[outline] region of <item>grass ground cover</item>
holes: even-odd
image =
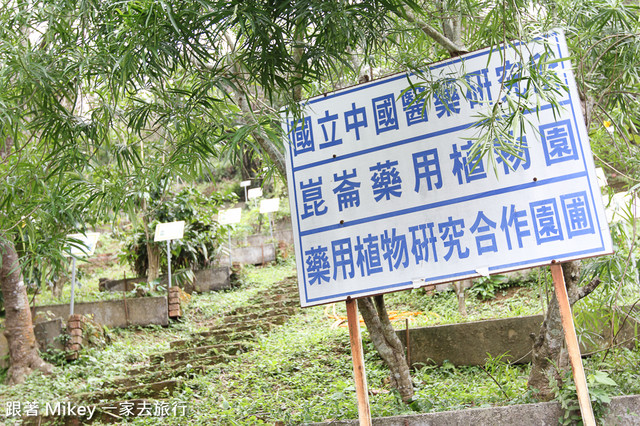
[[[166,397],[172,403],[186,404],[189,408],[189,424],[253,425],[258,424],[291,424],[357,417],[348,334],[346,328],[336,326],[336,321],[323,306],[305,309],[290,317],[286,323],[253,341],[247,351],[229,362],[213,366],[207,373],[185,381],[178,391]],[[272,285],[296,272],[292,259],[265,267],[245,267],[240,285],[232,290],[193,296],[182,320],[167,327],[153,327],[110,330],[111,344],[103,349],[89,349],[83,352],[78,361],[57,366],[54,376],[32,375],[24,385],[12,387],[0,385],[0,407],[12,401],[47,403],[66,400],[76,393],[101,390],[104,382],[122,375],[127,368],[149,365],[149,356],[168,350],[170,341],[189,337],[234,308],[244,306],[257,295],[267,292]],[[412,373],[417,395],[409,406],[404,404],[388,384],[388,371],[374,349],[364,328],[363,335],[372,414],[376,417],[393,415],[532,402],[526,387],[529,365],[508,365],[499,359],[490,359],[485,366],[461,367],[448,363],[441,366],[421,366]],[[458,313],[456,295],[450,291],[430,294],[422,290],[390,294],[386,297],[389,310],[422,312],[411,317],[411,327],[540,313],[544,304],[544,292],[539,291],[541,281],[537,279],[518,283],[517,287],[496,289],[496,297],[485,300],[472,296],[467,298],[467,318]],[[604,396],[640,393],[640,351],[613,350],[602,363],[602,353],[585,360],[585,366],[592,388]],[[185,424],[185,417],[159,418],[132,419],[132,424]],[[336,304],[337,316],[346,315],[343,304]],[[404,328],[404,320],[395,327]]]

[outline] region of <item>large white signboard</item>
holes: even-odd
[[[84,234],[80,233],[72,234],[68,234],[67,238],[71,240],[78,240],[78,242],[68,242],[67,246],[69,255],[72,255],[78,257],[88,257],[93,255],[95,251],[100,234],[95,232],[91,232]]]
[[[167,241],[177,239],[182,239],[184,233],[185,221],[177,221],[173,222],[163,223],[158,223],[155,228],[154,241],[156,242],[163,241]]]
[[[220,210],[218,214],[218,222],[222,225],[233,224],[238,224],[241,220],[242,208],[231,208],[233,209]]]
[[[270,199],[264,199],[260,201],[260,205],[259,210],[261,214],[265,214],[278,211],[279,209],[279,203],[280,199],[278,198],[274,198]]]
[[[418,82],[417,76],[397,75],[311,99],[306,103],[302,120],[285,118],[283,124],[290,137],[287,152],[289,192],[294,230],[301,304],[307,306],[489,274],[612,252],[612,247],[592,158],[569,60],[548,65],[571,89],[558,99],[563,109],[557,114],[549,104],[541,104],[538,111],[525,111],[527,122],[521,155],[496,155],[497,171],[490,167],[486,157],[479,162],[467,157],[477,134],[478,115],[503,99],[506,90],[523,95],[527,82],[515,83],[513,79],[521,69],[513,47],[498,51],[481,50],[431,66],[430,79],[465,78],[469,85],[449,85],[447,96],[434,94],[423,102],[412,102],[421,88],[410,89],[409,81]],[[552,34],[546,39],[553,59],[568,57],[563,34]],[[545,50],[541,43],[515,47],[536,61]]]
[[[248,199],[250,200],[259,198],[263,196],[262,188],[252,188],[248,190]]]

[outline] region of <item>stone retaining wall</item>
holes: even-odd
[[[58,338],[62,333],[65,326],[62,318],[56,318],[46,321],[42,321],[34,324],[34,333],[40,350],[42,351],[50,349],[64,350],[64,345]]]
[[[248,236],[238,240],[232,240],[232,250],[231,254],[233,263],[258,265],[274,261],[276,260],[276,246],[274,240],[285,245],[293,245],[293,233],[291,227],[275,230],[273,234],[273,240],[270,235],[256,235]],[[218,259],[218,264],[223,265],[228,265],[228,256],[225,255]]]
[[[462,410],[412,415],[376,418],[371,421],[374,426],[455,426],[462,425],[485,426],[506,426],[521,425],[554,426],[558,425],[563,413],[560,403],[555,402],[527,404],[487,408],[478,408]],[[636,426],[640,424],[640,396],[636,395],[613,397],[609,407],[609,412],[600,424],[610,426]],[[333,425],[359,425],[358,419],[318,423],[314,424],[326,426]]]
[[[56,318],[51,320],[41,321],[34,325],[34,332],[39,349],[42,351],[49,349],[53,349],[64,350],[64,345],[58,338],[62,333],[64,326],[62,318]],[[9,361],[9,347],[8,342],[4,334],[4,328],[0,327],[0,369],[8,368],[10,366]]]
[[[222,290],[231,288],[230,274],[230,270],[228,266],[223,266],[214,268],[197,271],[194,273],[195,279],[192,289],[185,288],[186,293],[190,293],[194,291],[201,293]]]
[[[531,362],[532,336],[538,334],[543,319],[542,315],[528,316],[480,321],[409,329],[410,352],[411,364],[433,364],[440,365],[446,360],[456,365],[484,365],[489,353],[493,358],[505,354],[504,360],[509,362],[526,363]],[[588,331],[591,338],[596,341],[592,344],[583,343],[581,351],[587,353],[597,349],[610,340],[610,326],[592,326]],[[632,348],[635,344],[634,337],[638,336],[640,327],[634,319],[629,317],[615,340]],[[398,336],[406,348],[406,330],[397,330]],[[621,314],[618,318],[619,326],[626,312],[625,308],[621,308]]]
[[[168,305],[166,296],[153,297],[129,298],[121,300],[75,303],[73,313],[91,317],[98,323],[110,327],[126,327],[130,325],[168,325]],[[69,304],[64,305],[55,305],[39,306],[35,308],[35,313],[33,317],[40,316],[47,318],[61,318],[66,320],[70,314]]]
[[[212,268],[196,271],[194,272],[195,280],[193,285],[187,285],[184,289],[187,293],[198,292],[208,292],[231,288],[230,275],[230,271],[228,266]],[[137,277],[135,278],[126,278],[115,280],[102,280],[99,285],[100,291],[120,292],[125,291],[130,291],[134,290],[137,284],[146,283],[146,277]],[[168,279],[166,275],[160,277],[159,284],[164,285],[168,284]]]

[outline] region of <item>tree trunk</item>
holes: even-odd
[[[554,291],[538,336],[531,336],[534,341],[532,351],[532,366],[528,382],[528,388],[532,390],[539,399],[549,400],[554,397],[550,384],[550,380],[560,381],[564,371],[568,368],[568,355],[564,349],[564,335],[560,315],[558,302]],[[591,282],[583,287],[577,287],[580,269],[579,262],[574,261],[562,264],[564,278],[571,307],[577,301],[591,293],[600,283],[599,277],[595,277]],[[593,103],[581,91],[580,99],[587,130],[589,127],[592,105]],[[558,365],[558,369],[554,366],[554,362]]]
[[[406,403],[410,402],[414,394],[412,381],[403,346],[396,333],[389,319],[385,306],[383,294],[375,297],[373,302],[369,297],[358,299],[358,306],[368,330],[371,339],[376,349],[391,371],[391,385],[398,390],[403,401]]]
[[[65,284],[68,282],[68,276],[65,274],[61,272],[59,276],[54,280],[51,291],[54,298],[59,299],[61,298],[63,289]]]
[[[374,296],[375,307],[370,298],[364,298],[358,299],[358,305],[374,345],[381,356],[391,371],[391,383],[399,392],[404,402],[409,402],[413,396],[413,385],[404,349],[393,328],[388,318],[383,295]],[[446,28],[448,34],[444,35],[426,23],[419,21],[409,9],[405,8],[401,16],[409,22],[416,24],[422,31],[447,49],[451,56],[457,56],[467,51],[466,47],[457,43],[461,38],[460,33],[461,29],[460,22],[454,17]]]
[[[235,93],[234,100],[236,104],[242,112],[241,117],[243,124],[250,126],[255,126],[257,129],[250,133],[263,152],[273,163],[276,168],[285,181],[286,179],[286,165],[284,153],[280,152],[274,143],[263,135],[259,130],[258,122],[254,114],[250,99],[248,97],[248,91],[241,77],[243,72],[238,63],[235,61],[231,67],[232,71],[230,77],[240,89],[240,90],[229,83],[228,87],[231,93]],[[233,53],[236,43],[234,38],[228,31],[225,35],[226,42]],[[269,104],[265,100],[264,104]],[[257,97],[261,96],[257,93]]]
[[[465,50],[462,40],[462,35],[461,31],[462,27],[462,14],[459,8],[452,8],[442,0],[438,0],[437,5],[438,9],[442,16],[442,31],[445,37],[453,42],[453,44],[460,47]],[[450,52],[451,56],[456,56],[460,54],[459,52]]]
[[[465,299],[465,294],[466,288],[470,288],[472,279],[465,280],[453,282],[453,286],[458,302],[458,311],[462,317],[467,317],[467,313]]]
[[[243,147],[242,151],[241,170],[241,174],[242,180],[250,180],[254,179],[258,175],[257,171],[260,165],[256,158],[257,153],[256,155],[253,151]]]
[[[151,233],[149,227],[149,223],[146,200],[142,199],[142,219],[145,236],[147,256],[147,282],[150,283],[156,280],[160,274],[160,250],[151,240]]]
[[[539,332],[538,336],[531,336],[534,340],[532,351],[532,366],[528,382],[528,387],[540,400],[549,400],[554,397],[551,384],[554,379],[558,385],[565,372],[569,367],[567,355],[564,345],[564,335],[557,298],[554,292],[548,307],[546,315]],[[564,277],[570,305],[591,293],[599,285],[600,281],[596,276],[589,284],[578,288],[580,265],[578,261],[562,263]]]
[[[157,246],[151,243],[147,243],[148,270],[147,271],[147,282],[149,283],[155,281],[160,275],[160,251]]]
[[[69,280],[69,275],[66,269],[60,268],[51,288],[52,294],[57,300],[61,298],[64,286]],[[67,258],[63,265],[68,266]]]
[[[38,352],[32,321],[31,311],[29,307],[27,293],[20,268],[19,260],[13,242],[0,240],[0,247],[2,258],[2,264],[0,268],[0,286],[3,295],[6,314],[5,325],[5,335],[9,343],[10,365],[7,375],[8,384],[16,384],[24,382],[27,375],[34,370],[50,373],[53,367],[42,360]]]

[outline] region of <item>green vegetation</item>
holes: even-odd
[[[146,276],[149,264],[147,245],[154,245],[158,251],[166,253],[166,242],[153,242],[155,228],[158,223],[185,221],[184,236],[180,239],[171,241],[171,260],[173,271],[186,268],[193,270],[203,269],[213,264],[221,250],[224,232],[215,220],[215,216],[225,200],[221,194],[214,192],[209,196],[204,195],[192,187],[186,187],[174,194],[157,192],[149,194],[147,202],[146,224],[138,224],[131,233],[127,233],[121,257],[127,261],[139,276]],[[167,256],[161,256],[159,260],[160,269],[165,273],[167,272]],[[144,228],[148,227],[148,235]],[[228,197],[229,202],[234,197]]]
[[[287,424],[357,417],[348,332],[345,327],[333,327],[332,309],[321,306],[302,310],[288,319],[284,324],[248,343],[246,350],[228,362],[214,365],[205,373],[189,379],[172,395],[166,395],[168,404],[187,404],[191,424],[226,424],[245,425],[282,423]],[[0,406],[9,401],[36,401],[42,403],[70,399],[77,393],[101,391],[105,383],[122,375],[127,369],[148,365],[151,355],[170,350],[169,341],[187,338],[235,308],[246,306],[257,297],[268,292],[275,283],[295,274],[295,264],[290,259],[265,267],[244,266],[239,286],[231,290],[193,296],[182,321],[173,321],[169,327],[138,327],[108,330],[112,343],[103,349],[86,349],[76,362],[58,364],[54,376],[32,375],[24,385],[9,387],[0,384]],[[424,365],[414,370],[413,379],[416,391],[412,402],[406,406],[388,383],[388,370],[371,344],[364,328],[365,357],[372,413],[374,417],[534,402],[526,386],[530,366],[526,365],[510,365],[498,357],[479,367],[456,366],[447,362],[441,366]],[[496,296],[485,301],[474,297],[467,298],[468,317],[464,318],[457,312],[457,300],[453,291],[430,293],[420,290],[390,294],[387,302],[390,310],[423,312],[411,318],[411,326],[430,325],[540,313],[539,287],[548,276],[543,273],[526,282],[519,277],[511,281],[512,287],[496,290]],[[604,403],[612,395],[640,393],[640,352],[615,348],[603,363],[601,354],[585,360],[585,367],[594,391],[591,396]],[[569,385],[558,391],[558,399],[568,406],[568,419],[576,402]],[[169,416],[162,424],[184,425],[184,418]],[[157,424],[158,418],[133,419],[132,424]],[[336,304],[336,315],[345,317],[344,305]],[[52,362],[61,361],[53,354],[47,358]],[[396,328],[405,328],[403,321],[396,324]]]
[[[565,32],[597,164],[605,167],[613,192],[628,191],[634,198],[639,186],[640,96],[638,5],[628,1],[592,0],[540,2],[442,1],[252,1],[236,0],[83,2],[51,0],[40,2],[5,0],[0,11],[0,206],[0,255],[9,272],[0,277],[9,340],[28,342],[33,335],[24,296],[39,303],[69,302],[69,260],[61,254],[68,233],[109,226],[118,231],[105,236],[96,258],[80,263],[76,301],[123,297],[97,291],[98,277],[120,278],[128,272],[113,254],[122,249],[139,273],[156,278],[162,267],[161,247],[149,243],[156,221],[189,218],[193,233],[171,247],[180,267],[201,267],[213,263],[225,241],[213,217],[226,193],[243,194],[236,181],[249,178],[268,188],[271,195],[285,197],[286,187],[276,176],[285,174],[280,110],[300,113],[299,101],[385,74],[415,72],[424,77],[422,98],[441,93],[449,79],[435,80],[421,72],[428,64],[477,49],[517,40],[528,41],[558,27]],[[284,423],[355,416],[346,333],[322,308],[312,308],[290,318],[288,322],[246,345],[245,352],[197,377],[185,381],[171,399],[189,403],[196,423]],[[204,329],[235,307],[245,306],[295,269],[283,255],[280,263],[267,268],[246,267],[238,289],[194,298],[183,321],[164,328],[111,330],[112,344],[101,350],[87,349],[76,363],[61,364],[61,353],[45,355],[58,366],[54,376],[31,375],[23,386],[0,386],[0,401],[50,401],[97,390],[131,365],[147,365],[150,356],[169,349],[168,342]],[[496,359],[479,367],[426,366],[414,371],[415,397],[405,405],[386,382],[388,372],[365,334],[374,415],[530,401],[526,386],[527,367],[509,366]],[[467,293],[467,315],[458,312],[458,300],[452,292],[432,293],[420,290],[385,296],[389,310],[423,312],[411,317],[413,326],[460,322],[545,312],[552,289],[545,271],[527,282],[493,277],[479,280]],[[637,224],[630,204],[619,221],[611,225],[616,254],[583,263],[582,284],[599,275],[603,282],[597,292],[575,304],[578,327],[614,319],[617,307],[638,302]],[[525,110],[543,99],[555,105],[556,78],[543,61],[502,86],[507,102],[497,102],[477,117],[483,130],[470,153],[486,154],[491,160],[496,145],[518,156],[518,135],[526,120]],[[605,403],[610,394],[637,392],[638,351],[611,349],[590,358],[586,364],[598,404]],[[33,347],[12,353],[14,369],[2,374],[19,384],[31,369],[45,370]],[[232,232],[235,237],[268,232],[266,217],[254,207]],[[202,207],[192,186],[217,182],[212,204]],[[570,385],[556,391],[570,421],[573,397]],[[132,243],[120,248],[123,212],[135,228],[127,228]],[[526,85],[527,100],[510,89]],[[460,84],[469,86],[465,76],[456,77]],[[188,188],[174,199],[169,193]]]
[[[102,300],[122,299],[122,294],[98,291],[99,278],[108,278],[115,279],[132,276],[130,268],[124,263],[119,261],[118,254],[122,245],[120,238],[111,232],[102,232],[94,256],[77,260],[77,267],[76,286],[74,296],[76,302]],[[50,285],[46,285],[41,288],[34,287],[31,291],[36,292],[35,299],[36,305],[61,304],[70,303],[71,260],[67,259],[65,265],[67,278],[58,298],[54,296]]]

